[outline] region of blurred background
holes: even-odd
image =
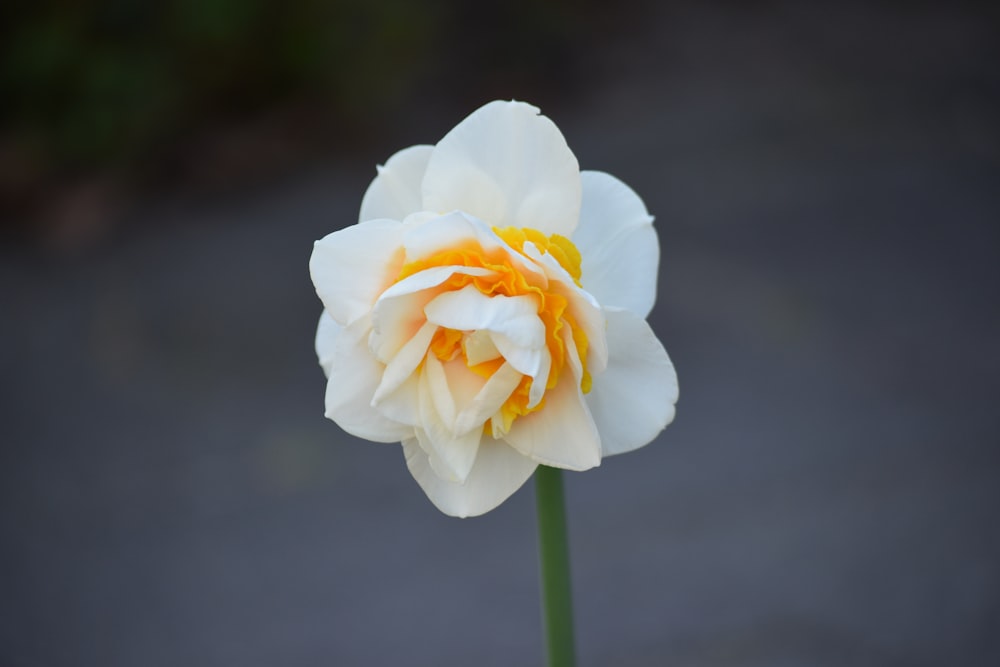
[[[322,417],[324,380],[311,347],[320,308],[306,270],[313,240],[353,222],[375,165],[408,144],[435,142],[469,112],[492,98],[531,100],[559,125],[584,168],[612,172],[640,192],[657,221],[662,250],[660,293],[651,321],[679,368],[678,418],[652,446],[567,479],[580,665],[1000,665],[1000,346],[1000,13],[974,3],[606,3],[194,0],[5,3],[0,10],[0,656],[1,665],[513,665],[542,663],[532,485],[485,517],[462,521],[439,515],[408,475],[399,446],[356,442]]]

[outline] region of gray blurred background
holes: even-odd
[[[306,267],[313,240],[353,222],[376,163],[412,143],[433,143],[475,107],[493,98],[531,100],[560,125],[583,168],[606,170],[635,187],[656,217],[662,248],[660,293],[651,321],[676,363],[682,387],[676,422],[651,446],[566,479],[581,666],[1000,665],[1000,409],[1000,168],[1000,14],[974,4],[734,3],[287,3],[181,2],[8,4],[1,11],[0,212],[0,666],[531,665],[542,661],[532,485],[485,517],[463,521],[439,515],[408,475],[399,446],[354,441],[322,417],[324,381],[311,346],[319,310]]]

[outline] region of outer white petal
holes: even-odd
[[[382,442],[396,442],[413,435],[413,429],[388,418],[371,405],[372,397],[379,383],[384,366],[375,359],[368,349],[367,340],[369,324],[366,318],[356,322],[343,330],[334,340],[329,365],[330,370],[325,397],[326,415],[348,433],[365,439]]]
[[[573,373],[565,373],[554,388],[545,393],[545,405],[539,410],[515,420],[505,440],[521,453],[539,463],[572,470],[586,470],[600,464],[602,454],[601,437],[578,385],[581,365],[572,342],[567,340],[566,345]]]
[[[316,242],[309,263],[311,276],[318,295],[330,315],[343,327],[368,314],[380,293],[399,275],[404,256],[401,244],[402,224],[391,220],[372,220],[337,231]]]
[[[594,378],[592,388],[586,399],[601,435],[604,456],[627,452],[648,444],[673,420],[678,393],[677,375],[667,353],[645,320],[626,310],[608,309],[606,313],[608,324],[609,363],[604,373]]]
[[[655,302],[659,257],[658,237],[652,225],[653,220],[639,196],[625,184],[611,175],[601,172],[585,171],[581,173],[583,196],[579,225],[572,239],[582,255],[582,285],[604,306],[625,308],[645,319]]]
[[[436,475],[430,465],[427,455],[414,438],[403,441],[403,449],[410,472],[432,502],[444,513],[452,516],[463,517],[480,515],[494,509],[519,489],[535,470],[536,463],[518,453],[508,445],[484,435],[481,440],[474,464],[464,483],[447,482]]]
[[[384,166],[377,166],[378,174],[368,188],[362,200],[359,218],[359,222],[380,218],[402,220],[411,213],[423,210],[421,199],[421,186],[427,163],[433,149],[433,146],[417,145],[402,150],[391,156]]]
[[[558,128],[535,107],[523,103],[495,101],[483,106],[461,122],[436,145],[428,163],[423,183],[423,203],[426,209],[444,212],[459,209],[495,226],[531,227],[547,234],[558,233],[569,237],[577,225],[581,196],[579,165]]]
[[[317,329],[315,343],[315,347],[319,362],[327,378],[329,377],[332,364],[336,338],[343,332],[343,328],[324,310],[320,317]]]

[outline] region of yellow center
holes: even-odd
[[[441,291],[459,290],[471,284],[486,296],[499,295],[509,296],[535,295],[538,306],[538,315],[545,327],[547,347],[551,357],[551,367],[545,391],[555,387],[567,362],[563,326],[569,326],[577,352],[583,366],[581,390],[585,393],[590,391],[591,377],[586,367],[588,339],[568,308],[569,302],[564,295],[550,289],[540,277],[531,273],[522,273],[512,262],[508,253],[501,249],[486,252],[479,244],[470,243],[440,251],[428,257],[404,264],[397,280],[401,280],[426,269],[443,266],[462,266],[488,269],[492,273],[483,277],[455,273],[440,287]],[[579,251],[569,239],[559,235],[546,236],[534,229],[506,227],[492,230],[509,245],[523,255],[524,243],[531,242],[543,253],[548,253],[561,265],[579,287],[581,274]],[[441,328],[435,333],[429,350],[444,362],[462,356],[469,369],[487,379],[505,363],[502,358],[475,364],[470,363],[466,356],[463,341],[474,332]],[[542,408],[546,402],[544,396],[535,406],[529,407],[530,376],[523,376],[519,384],[500,410],[501,424],[493,424],[493,417],[484,424],[484,431],[506,433],[516,418]]]

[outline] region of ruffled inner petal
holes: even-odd
[[[440,326],[452,329],[472,331],[487,331],[501,335],[512,345],[528,348],[539,348],[545,345],[545,327],[538,317],[538,304],[536,299],[528,295],[510,297],[502,295],[487,296],[472,284],[457,291],[443,293],[427,304],[424,310],[428,320]],[[503,354],[503,349],[494,336],[492,341]]]
[[[533,412],[516,420],[504,439],[520,452],[538,463],[573,470],[585,470],[599,465],[601,460],[601,438],[585,401],[578,382],[564,376],[558,384],[546,393],[544,409]],[[574,371],[573,375],[582,374],[582,365],[572,341],[566,340],[566,346]]]
[[[378,358],[387,364],[425,323],[424,307],[440,293],[440,286],[457,274],[483,277],[492,275],[491,271],[478,267],[443,266],[429,268],[399,281],[383,292],[376,302],[372,312],[373,330],[370,347]]]

